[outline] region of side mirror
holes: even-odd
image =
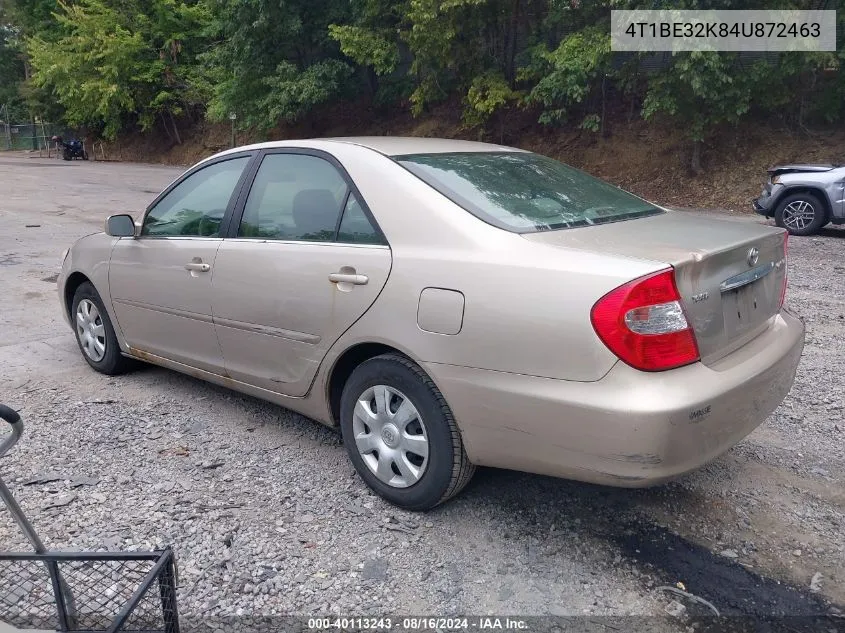
[[[134,237],[136,234],[136,227],[133,218],[127,214],[122,214],[118,215],[113,215],[107,218],[105,225],[105,233],[110,236],[115,237]]]

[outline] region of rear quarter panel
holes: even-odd
[[[332,149],[355,181],[390,243],[394,262],[388,282],[374,305],[336,344],[327,358],[327,366],[344,350],[357,343],[378,342],[396,347],[421,362],[448,364],[575,381],[595,381],[603,377],[618,360],[597,337],[590,322],[590,309],[601,296],[627,281],[664,267],[652,261],[565,249],[536,243],[478,220],[388,158],[366,149],[350,145]],[[420,294],[426,288],[457,290],[466,297],[461,328],[457,334],[439,334],[423,331],[417,323]]]

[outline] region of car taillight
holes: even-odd
[[[784,268],[782,284],[780,296],[780,307],[784,306],[787,288],[788,268],[788,239],[789,233],[784,231],[784,247],[783,268]]]
[[[674,368],[696,362],[700,357],[694,333],[686,317],[675,282],[673,269],[667,269],[634,280],[612,291],[600,299],[592,308],[591,319],[594,328],[599,337],[610,350],[624,362],[639,370],[648,371],[660,371]]]

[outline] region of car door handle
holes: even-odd
[[[211,267],[209,264],[196,262],[191,262],[184,265],[184,268],[189,271],[208,272]]]
[[[347,283],[355,285],[366,285],[368,282],[368,278],[366,275],[349,273],[342,273],[338,272],[329,274],[328,279],[333,283]]]

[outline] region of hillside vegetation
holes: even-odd
[[[91,139],[104,139],[124,148],[131,142],[137,154],[174,160],[228,145],[229,118],[234,115],[239,141],[334,133],[406,133],[481,138],[547,151],[624,184],[631,173],[640,189],[681,190],[690,182],[708,182],[712,198],[743,169],[754,169],[754,190],[768,161],[790,152],[836,154],[835,141],[845,113],[844,37],[837,52],[772,54],[760,57],[704,52],[645,57],[611,52],[609,33],[611,8],[838,9],[838,20],[845,20],[845,0],[280,0],[4,0],[0,7],[0,104],[6,103],[13,120],[41,119],[66,123]],[[731,195],[721,197],[724,206],[740,204]]]
[[[512,118],[503,134],[484,133],[482,140],[516,146],[552,156],[661,204],[698,208],[715,208],[735,212],[751,212],[750,198],[760,194],[767,167],[784,162],[845,162],[845,128],[838,126],[815,129],[811,132],[774,125],[769,121],[750,120],[743,122],[740,134],[732,125],[715,131],[702,148],[703,171],[696,175],[689,167],[691,148],[683,131],[669,125],[656,125],[640,120],[609,118],[605,136],[568,126],[560,126],[551,130],[532,121],[526,112]],[[397,109],[386,115],[374,112],[363,103],[322,108],[297,124],[279,126],[269,133],[270,138],[305,138],[319,136],[386,135],[432,136],[478,140],[477,130],[467,128],[462,124],[459,107],[437,106],[430,114],[414,117],[410,112]],[[184,132],[182,145],[175,145],[162,134],[124,134],[114,141],[104,143],[105,157],[111,160],[128,160],[185,166],[228,147],[231,141],[229,124],[200,124]],[[266,137],[240,132],[235,140],[239,144],[261,140]]]

